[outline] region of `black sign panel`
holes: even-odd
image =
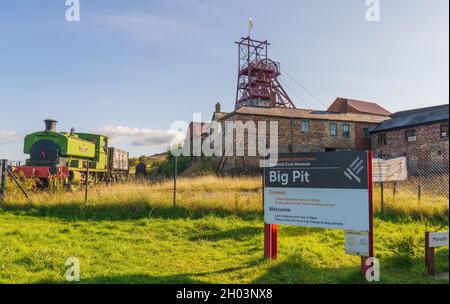
[[[265,187],[288,188],[323,188],[346,189],[368,189],[368,151],[350,151],[348,152],[325,152],[309,153],[279,154],[277,164],[273,167],[265,168]]]

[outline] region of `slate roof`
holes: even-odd
[[[235,114],[256,115],[262,116],[277,117],[291,118],[304,119],[321,120],[338,121],[355,122],[376,123],[380,123],[389,118],[385,116],[367,114],[345,113],[341,113],[325,111],[304,109],[273,108],[253,107],[248,107],[244,106],[222,117],[221,120],[226,119]]]
[[[392,119],[387,120],[370,131],[373,133],[381,132],[396,129],[400,129],[415,126],[433,123],[448,121],[449,119],[449,104],[430,107],[411,110],[394,113],[391,117]]]

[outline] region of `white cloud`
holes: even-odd
[[[16,131],[0,130],[0,145],[1,145],[14,142],[20,139],[20,135]]]
[[[158,147],[165,146],[167,147],[174,143],[178,143],[184,139],[184,135],[176,131],[168,130],[157,130],[141,128],[136,128],[121,126],[107,126],[100,129],[101,134],[104,134],[110,137],[111,141],[114,143],[118,143],[122,142],[127,141],[133,146],[143,146]]]

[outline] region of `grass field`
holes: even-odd
[[[191,210],[220,210],[240,212],[245,211],[261,212],[262,206],[262,184],[261,177],[221,177],[209,175],[196,177],[179,177],[177,181],[176,205]],[[448,187],[448,178],[444,180],[426,180],[428,184],[423,185],[420,200],[416,194],[418,181],[398,183],[396,194],[393,196],[392,183],[385,184],[384,197],[384,211],[388,214],[419,219],[430,219],[448,221],[449,208]],[[137,181],[120,184],[106,185],[100,184],[90,188],[88,196],[88,205],[103,204],[117,209],[120,213],[120,207],[125,203],[146,203],[156,206],[166,207],[173,205],[173,192],[174,183],[170,178],[159,182],[142,182]],[[55,192],[29,191],[30,200],[26,199],[12,182],[9,182],[7,200],[13,206],[27,206],[31,203],[44,209],[59,205],[61,210],[65,206],[84,205],[85,192],[81,191],[71,193],[63,191]],[[380,188],[379,184],[374,184],[374,191],[373,195],[375,212],[381,212]],[[33,183],[25,184],[25,188],[30,188]]]
[[[344,233],[340,231],[281,226],[279,232],[279,257],[272,263],[263,259],[263,220],[261,210],[260,179],[250,179],[201,177],[179,181],[178,208],[173,208],[171,183],[98,186],[91,190],[88,205],[84,204],[82,193],[38,193],[33,195],[30,203],[11,191],[7,201],[0,209],[0,283],[65,283],[65,262],[68,257],[77,257],[81,263],[81,283],[366,283],[359,271],[359,258],[344,254]],[[447,216],[409,217],[397,213],[375,218],[375,253],[381,264],[381,283],[448,283],[448,281],[437,280],[426,275],[424,263],[424,231],[448,231],[448,206]],[[437,251],[437,271],[448,272],[448,248]]]

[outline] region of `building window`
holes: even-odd
[[[363,128],[363,139],[367,140],[368,139],[370,138],[370,131],[369,133],[370,129],[368,127],[364,127],[366,128]]]
[[[348,124],[344,124],[343,127],[343,137],[350,137],[350,125]]]
[[[310,121],[306,120],[302,120],[301,123],[301,132],[304,133],[309,133],[310,131]]]
[[[410,129],[412,130],[407,130],[405,133],[405,137],[407,142],[415,142],[417,139],[416,130],[414,129]]]
[[[386,146],[387,144],[387,138],[386,134],[379,134],[378,137],[378,146]]]
[[[335,123],[331,123],[330,126],[330,135],[333,136],[337,136],[337,124]]]
[[[447,139],[449,138],[448,131],[449,125],[447,124],[442,124],[440,127],[440,135],[442,139]]]

